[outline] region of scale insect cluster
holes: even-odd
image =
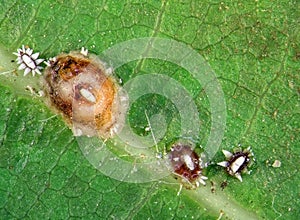
[[[103,138],[110,138],[120,131],[123,126],[126,112],[127,112],[127,97],[118,84],[112,73],[112,69],[106,67],[106,64],[93,54],[89,54],[87,49],[82,48],[81,51],[71,51],[69,54],[63,53],[51,58],[47,62],[47,67],[44,72],[43,83],[46,95],[49,99],[50,106],[63,115],[67,123],[72,129],[74,135],[79,136],[83,135],[88,136],[99,136]]]

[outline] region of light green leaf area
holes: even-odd
[[[24,0],[20,1],[2,1],[0,5],[0,187],[0,219],[61,219],[81,217],[85,219],[300,219],[300,191],[299,160],[300,156],[299,117],[300,65],[299,2],[286,0],[280,1],[143,1],[37,1]],[[221,146],[212,162],[224,161],[221,149],[231,150],[239,144],[244,147],[251,146],[255,155],[255,161],[250,175],[243,175],[243,183],[230,176],[220,167],[211,164],[204,172],[209,179],[206,186],[193,190],[183,189],[178,197],[179,184],[172,177],[153,182],[137,184],[118,181],[104,175],[92,166],[83,155],[76,139],[60,117],[51,117],[55,115],[36,94],[31,94],[25,86],[38,86],[38,77],[22,76],[12,54],[23,44],[31,47],[44,58],[52,57],[60,53],[87,47],[91,53],[98,54],[117,43],[140,37],[160,37],[173,39],[186,44],[204,57],[215,72],[224,92],[227,110],[226,129]],[[125,82],[137,75],[145,73],[159,73],[171,76],[190,92],[197,106],[201,123],[198,146],[205,146],[210,129],[210,112],[209,101],[200,84],[187,72],[173,64],[152,59],[129,63],[117,69],[116,74]],[[158,146],[167,145],[176,139],[180,125],[179,115],[172,103],[160,96],[150,95],[144,97],[132,106],[129,116],[134,132],[144,135],[147,122],[144,112],[146,108],[149,115],[163,113],[169,126],[166,136]],[[272,166],[275,160],[282,162],[280,167]],[[227,180],[227,186],[222,191],[221,184]]]

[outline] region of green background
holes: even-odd
[[[0,219],[20,218],[25,219],[60,219],[81,217],[85,219],[216,219],[224,211],[223,219],[299,219],[300,214],[299,189],[299,120],[299,73],[300,67],[299,2],[293,1],[143,1],[1,1],[0,8],[0,192]],[[225,94],[227,109],[227,125],[221,148],[230,150],[239,144],[252,147],[256,159],[251,175],[243,175],[243,184],[226,174],[220,167],[210,166],[205,173],[209,178],[207,186],[194,190],[183,190],[180,196],[176,196],[179,186],[166,181],[141,184],[126,183],[111,179],[92,167],[84,157],[75,139],[60,117],[50,118],[53,114],[40,99],[25,89],[27,85],[36,85],[38,79],[31,76],[23,77],[21,72],[14,71],[17,67],[12,54],[23,44],[41,52],[41,57],[47,58],[85,46],[93,53],[98,54],[117,43],[140,37],[159,37],[170,38],[187,44],[206,59],[216,74]],[[209,103],[199,84],[187,73],[170,64],[152,60],[129,63],[115,72],[126,83],[133,75],[152,72],[168,74],[183,84],[193,96],[199,110],[202,122],[199,145],[204,145],[209,131],[210,122]],[[173,113],[168,101],[153,95],[150,100],[153,104],[149,109],[150,114],[160,109],[164,111],[171,125],[165,143],[176,133],[176,118],[179,114]],[[131,120],[138,134],[146,125],[143,108],[144,99],[131,110]],[[224,159],[220,150],[213,160],[217,162]],[[229,185],[222,191],[219,185],[226,179]],[[275,160],[281,161],[281,168],[271,167]]]

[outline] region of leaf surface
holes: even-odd
[[[5,219],[18,218],[35,219],[81,217],[85,219],[105,218],[128,219],[216,219],[223,215],[231,219],[298,219],[300,215],[299,188],[300,179],[298,166],[300,153],[299,142],[299,74],[300,66],[299,3],[295,1],[281,1],[276,3],[267,1],[139,1],[45,1],[3,1],[0,5],[0,153],[0,215]],[[105,176],[91,165],[83,155],[75,138],[60,117],[55,117],[42,101],[26,89],[27,85],[38,85],[38,78],[23,77],[21,72],[14,71],[17,67],[12,54],[23,44],[30,46],[44,58],[52,57],[60,53],[87,47],[91,52],[98,54],[117,43],[139,37],[160,37],[173,39],[186,44],[204,57],[215,72],[224,92],[227,109],[226,129],[221,148],[229,150],[241,143],[243,147],[252,146],[256,160],[250,175],[243,175],[243,183],[229,176],[219,167],[212,165],[205,171],[210,180],[207,185],[196,190],[183,190],[180,196],[176,196],[179,187],[171,178],[167,181],[138,184],[121,182]],[[200,145],[205,145],[210,128],[210,113],[209,102],[200,85],[185,71],[169,63],[150,59],[129,63],[115,71],[124,82],[139,74],[148,73],[159,73],[168,75],[180,82],[192,95],[201,116]],[[169,125],[167,143],[177,134],[179,114],[171,103],[159,96],[150,96],[133,105],[130,114],[130,119],[137,134],[143,132],[147,123],[143,109],[150,99],[149,114],[163,112]],[[212,160],[216,163],[225,159],[220,150]],[[229,184],[223,191],[220,186],[225,179]],[[275,160],[280,160],[281,166],[276,168],[272,166]]]

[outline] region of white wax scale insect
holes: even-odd
[[[224,161],[217,163],[219,165],[226,168],[226,170],[228,174],[235,177],[242,182],[242,179],[241,174],[244,173],[250,173],[247,168],[251,165],[253,155],[252,151],[250,147],[246,148],[248,149],[240,150],[236,150],[236,151],[232,153],[226,150],[222,150],[223,153],[226,158],[226,161]]]
[[[22,48],[17,49],[17,53],[14,52],[13,54],[17,56],[17,58],[16,60],[19,65],[18,69],[20,70],[24,70],[24,76],[25,76],[31,72],[34,77],[36,73],[40,75],[42,75],[41,74],[40,70],[44,68],[43,67],[39,65],[45,60],[43,59],[39,59],[39,53],[33,53],[33,51],[32,49],[23,45],[22,44]]]

